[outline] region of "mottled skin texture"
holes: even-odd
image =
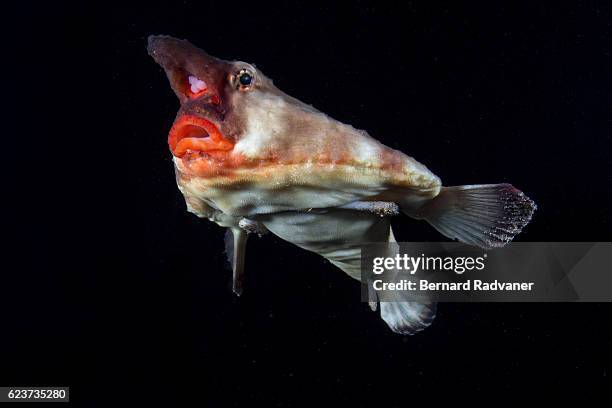
[[[181,103],[175,124],[187,115],[203,118],[213,123],[227,141],[234,146],[229,150],[201,149],[188,150],[178,158],[174,149],[178,183],[192,211],[201,216],[206,216],[209,206],[228,215],[240,216],[279,211],[334,207],[358,200],[381,200],[396,201],[398,195],[404,200],[419,202],[421,197],[430,198],[439,192],[440,180],[418,162],[402,153],[384,146],[364,132],[335,120],[279,90],[262,72],[243,62],[226,62],[210,56],[186,41],[167,37],[152,37],[148,51],[165,70],[172,86]],[[231,78],[244,67],[254,73],[255,83],[247,90],[237,89]],[[202,95],[194,98],[189,93],[187,75],[197,76],[208,84],[208,90]]]

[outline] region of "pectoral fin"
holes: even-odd
[[[229,261],[232,267],[233,277],[233,292],[240,297],[243,291],[245,254],[246,250],[246,245],[248,234],[242,229],[233,227],[226,230],[225,241],[226,253]]]

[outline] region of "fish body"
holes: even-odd
[[[366,242],[395,242],[390,224],[391,206],[417,219],[425,219],[447,237],[485,248],[503,246],[513,238],[530,219],[535,207],[532,201],[509,184],[443,187],[439,178],[418,161],[377,141],[366,132],[340,122],[281,91],[256,66],[238,61],[229,62],[210,56],[187,41],[165,36],[150,36],[148,46],[149,53],[164,69],[181,105],[167,139],[173,156],[178,186],[185,198],[188,210],[200,217],[208,219],[231,231],[228,240],[234,270],[234,291],[241,293],[247,233],[270,231],[286,241],[323,256],[355,279],[360,279],[360,248]],[[435,312],[435,304],[407,302],[400,299],[380,299],[382,317],[394,331],[410,335],[430,324]]]

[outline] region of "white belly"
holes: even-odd
[[[259,216],[255,219],[261,222],[273,233],[281,238],[302,248],[321,255],[355,279],[360,279],[361,261],[360,257],[362,244],[369,242],[388,242],[390,232],[390,218],[376,215],[368,212],[337,209],[325,209],[306,212],[284,212]]]

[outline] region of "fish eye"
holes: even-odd
[[[244,86],[248,86],[251,84],[252,80],[252,76],[248,73],[245,72],[240,75],[239,80],[240,84]]]
[[[237,89],[245,91],[250,89],[254,83],[255,78],[253,72],[247,68],[243,68],[235,74],[234,78],[234,82]]]

